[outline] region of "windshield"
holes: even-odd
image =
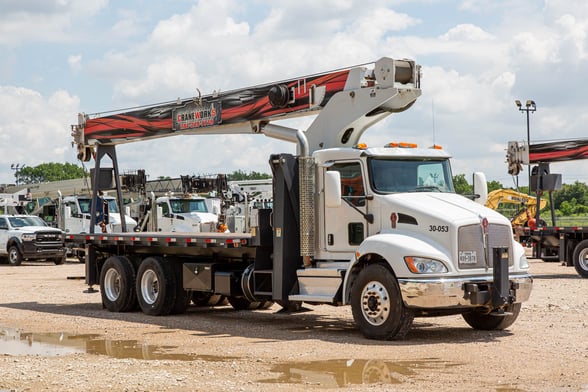
[[[90,198],[79,198],[78,200],[80,208],[81,213],[86,214],[90,214],[92,205],[91,200]],[[108,203],[108,209],[109,213],[118,213],[119,211],[116,199],[112,198],[108,198],[110,199],[105,199]]]
[[[372,188],[379,193],[412,192],[434,191],[432,192],[454,192],[450,167],[449,160],[445,159],[439,160],[397,160],[372,158],[368,162]]]
[[[8,218],[12,227],[37,226],[46,226],[45,222],[40,218],[36,216],[22,216],[20,217],[10,217]]]
[[[171,209],[173,213],[178,213],[201,212],[208,212],[206,204],[204,199],[176,199],[174,200],[170,200]]]

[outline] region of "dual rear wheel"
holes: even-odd
[[[101,294],[104,307],[113,312],[124,312],[133,310],[139,307],[145,314],[158,316],[173,313],[184,313],[191,300],[190,293],[184,290],[178,279],[180,273],[171,265],[159,257],[149,257],[143,260],[136,271],[130,260],[123,256],[111,256],[105,262],[102,268],[100,278]]]

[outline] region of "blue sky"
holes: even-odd
[[[77,112],[94,113],[194,96],[195,91],[229,90],[374,61],[383,56],[415,58],[423,67],[422,96],[409,111],[392,115],[363,134],[366,143],[380,145],[392,140],[416,142],[422,145],[441,144],[452,154],[454,175],[483,171],[488,178],[512,187],[514,181],[507,173],[504,151],[508,141],[526,139],[526,116],[515,108],[514,99],[537,101],[537,111],[531,115],[531,142],[587,137],[588,100],[583,87],[588,75],[588,4],[583,0],[442,1],[438,0],[324,0],[273,1],[269,0],[148,1],[68,0],[0,0],[0,184],[15,181],[11,164],[34,166],[46,162],[77,162],[71,144],[70,125],[77,122]],[[267,158],[271,152],[293,152],[295,146],[259,136],[184,136],[118,146],[120,170],[146,169],[149,177],[228,173],[238,169],[268,172]],[[552,165],[552,172],[563,173],[564,182],[588,181],[587,162],[577,161]],[[304,129],[312,119],[302,118],[286,125]],[[527,184],[524,174],[519,183]]]

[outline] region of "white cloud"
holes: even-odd
[[[107,5],[108,0],[41,0],[9,1],[5,0],[0,2],[0,40],[0,45],[17,46],[29,42],[59,42],[69,41],[73,38],[69,33],[74,21],[89,18]]]
[[[0,183],[14,182],[8,169],[11,163],[22,163],[32,167],[47,162],[72,162],[71,156],[75,156],[70,144],[71,140],[69,125],[76,120],[75,115],[78,111],[79,99],[64,91],[57,91],[47,98],[43,97],[39,92],[21,87],[5,86],[0,86],[0,140]]]
[[[82,55],[78,54],[74,55],[69,55],[67,61],[69,66],[72,71],[76,73],[80,71],[82,67]]]

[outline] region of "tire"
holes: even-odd
[[[58,257],[53,259],[53,261],[55,264],[56,265],[60,265],[64,264],[65,260],[65,256],[61,256],[63,257]]]
[[[171,266],[162,257],[148,257],[141,262],[137,272],[136,285],[137,299],[142,312],[148,315],[159,316],[167,315],[171,313],[175,305],[176,295],[176,281],[174,272]]]
[[[353,283],[351,289],[351,304],[353,317],[357,326],[364,336],[369,339],[388,340],[404,339],[411,326],[414,318],[414,313],[404,306],[397,280],[391,271],[384,264],[371,264],[364,268]]]
[[[573,264],[576,270],[580,276],[584,278],[588,278],[588,240],[582,240],[575,248],[573,254]]]
[[[505,316],[496,316],[478,311],[474,311],[462,314],[462,316],[467,323],[473,328],[479,330],[504,330],[513,324],[518,317],[521,307],[521,303],[515,303],[507,306],[505,311],[512,314]]]
[[[135,287],[135,280],[136,280],[134,268],[131,262],[125,256],[110,256],[103,264],[100,275],[100,289],[103,306],[111,312],[125,312],[134,309],[137,302]]]
[[[16,245],[12,245],[9,249],[8,256],[8,261],[9,265],[14,266],[20,266],[23,260],[22,254]]]

